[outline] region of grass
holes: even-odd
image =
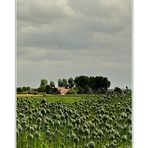
[[[85,95],[59,95],[55,94],[57,95],[50,94],[45,96],[41,95],[37,95],[25,94],[20,94],[18,95],[17,93],[17,98],[23,98],[21,99],[26,98],[30,99],[31,97],[31,99],[46,98],[49,102],[54,101],[68,102],[72,102],[81,101]]]

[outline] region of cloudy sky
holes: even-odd
[[[111,89],[116,86],[124,88],[127,86],[131,87],[131,63],[132,59],[131,50],[131,0],[18,0],[17,3],[17,86],[25,86],[38,87],[42,78],[55,81],[59,78],[64,78],[73,77],[84,74],[84,75],[93,76],[100,75],[108,77],[112,84]]]

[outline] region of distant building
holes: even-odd
[[[63,95],[64,95],[69,92],[70,89],[68,88],[63,87],[59,87],[57,88],[60,94]]]

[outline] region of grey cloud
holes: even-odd
[[[90,1],[85,1],[85,3],[81,1],[70,1],[68,6],[66,2],[66,6],[75,12],[79,11],[79,13],[75,13],[78,15],[73,15],[69,18],[61,17],[62,19],[57,18],[59,17],[54,16],[52,17],[56,19],[52,22],[42,22],[39,24],[32,24],[31,22],[26,24],[24,23],[20,29],[18,29],[18,46],[26,46],[47,47],[56,48],[60,44],[66,48],[76,49],[94,48],[103,48],[103,46],[107,47],[108,46],[115,45],[116,39],[118,39],[118,45],[121,41],[123,45],[118,46],[118,48],[123,48],[130,40],[130,36],[126,37],[124,36],[124,32],[126,32],[126,28],[130,28],[130,12],[128,8],[129,4],[127,2],[126,6],[122,0],[120,2],[114,3],[117,1],[113,1],[112,5],[107,2],[105,3],[101,1],[94,1],[93,3]],[[36,7],[30,4],[26,9],[30,9]],[[96,10],[97,12],[93,14],[90,13],[89,10]],[[92,15],[89,17],[83,9],[88,10],[88,13]],[[39,7],[39,3],[37,8],[41,11],[43,11],[42,7],[45,5]],[[33,13],[26,15],[31,17],[32,22],[35,18],[30,15]],[[51,7],[51,4],[55,6],[53,1],[50,2],[48,7]],[[117,15],[111,12],[117,10]],[[44,16],[48,21],[48,17],[46,15],[42,15]],[[36,12],[36,17],[40,17]],[[60,10],[53,9],[55,12]],[[116,8],[115,10],[111,7],[113,6]],[[124,9],[118,9],[122,6]],[[53,14],[48,12],[49,16]],[[99,16],[102,11],[103,15]],[[122,35],[118,33],[123,32]],[[23,18],[21,15],[20,13],[20,17]],[[109,15],[104,15],[107,13]],[[24,2],[29,4],[26,1]],[[121,5],[123,2],[123,6]],[[119,4],[119,8],[117,7]],[[64,7],[60,7],[61,9]],[[122,11],[124,10],[124,14]],[[128,15],[126,14],[128,11]],[[33,2],[33,0],[30,1]],[[25,21],[25,19],[22,20]]]
[[[27,35],[29,34],[26,34],[18,35],[19,41],[17,45],[23,47],[21,46],[27,47],[25,46],[32,47],[38,47],[57,48],[57,49],[60,47],[70,49],[85,49],[92,48],[92,49],[96,48],[100,49],[101,48],[127,48],[128,51],[130,47],[130,41],[131,43],[130,36],[127,32],[126,34],[126,27],[125,30],[123,30],[120,32],[110,34],[108,33],[94,32],[96,33],[87,32],[78,30],[70,31],[62,33],[57,33],[59,32],[53,33],[44,32],[42,33],[38,33],[38,32]]]
[[[17,15],[19,20],[35,23],[47,23],[52,21],[50,20],[59,19],[68,16],[74,15],[74,11],[68,6],[67,1],[68,0],[61,0],[63,1],[57,0],[28,0],[30,1],[19,0],[17,4]]]
[[[91,0],[93,1],[87,0],[83,1],[77,0],[32,0],[26,1],[22,0],[18,0],[17,5],[17,65],[18,85],[20,85],[32,83],[32,85],[37,86],[37,82],[43,77],[49,78],[55,80],[58,78],[64,77],[75,76],[81,74],[95,75],[99,74],[108,76],[113,82],[112,87],[116,85],[124,87],[126,83],[131,86],[131,4],[130,0]]]
[[[131,9],[131,1],[129,0],[109,0],[111,1],[105,0],[95,0],[89,1],[91,0],[85,0],[85,2],[83,1],[78,0],[72,1],[74,0],[69,0],[69,3],[72,8],[76,11],[78,11],[85,15],[90,16],[100,16],[104,17],[108,16],[127,15],[127,17],[130,17],[129,14],[131,10],[130,7]]]

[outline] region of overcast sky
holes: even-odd
[[[131,48],[131,0],[18,0],[17,3],[17,86],[25,86],[38,87],[42,78],[49,80],[57,81],[58,78],[65,78],[74,77],[80,75],[97,76],[95,75],[106,76],[111,82],[111,89],[116,86],[124,88],[127,86],[131,88],[131,73],[132,69],[131,64],[132,59],[131,56],[132,49]]]

